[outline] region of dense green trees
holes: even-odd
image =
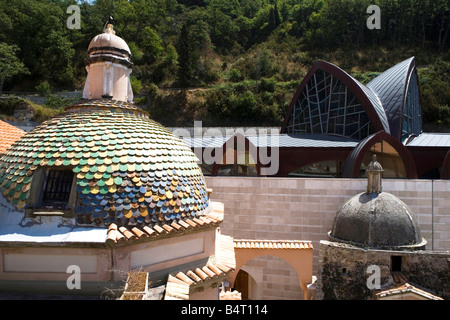
[[[0,0],[0,48],[13,47],[16,60],[9,58],[21,71],[4,78],[6,90],[33,91],[39,83],[47,81],[54,89],[81,89],[85,78],[84,61],[87,57],[86,49],[93,36],[101,32],[110,16],[114,17],[116,33],[127,41],[132,52],[134,65],[132,84],[137,92],[155,94],[155,88],[210,88],[193,104],[206,110],[197,114],[215,118],[218,122],[229,122],[241,118],[243,122],[279,124],[290,98],[292,83],[298,83],[315,59],[329,60],[364,80],[368,75],[383,71],[395,63],[414,55],[422,71],[418,73],[424,90],[423,101],[427,121],[443,120],[449,105],[448,88],[450,81],[447,76],[436,76],[449,62],[450,6],[448,0],[101,0],[90,1],[60,0]],[[366,25],[368,5],[378,5],[381,10],[381,29],[369,30]],[[81,29],[67,29],[66,22],[68,17],[67,6],[77,4],[81,10]],[[189,108],[191,94],[187,99],[182,98],[180,108]],[[274,83],[274,90],[261,90],[267,83]],[[0,53],[0,61],[8,60],[6,52],[2,49]],[[154,101],[165,101],[159,98],[147,100],[153,102],[152,108],[163,108],[154,105]]]
[[[14,76],[18,74],[25,74],[29,73],[24,65],[17,56],[16,53],[18,51],[18,47],[14,45],[9,45],[5,43],[0,43],[0,95],[2,94],[2,90],[5,80]]]

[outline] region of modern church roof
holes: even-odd
[[[325,61],[318,60],[308,72],[296,92],[287,112],[281,133],[333,134],[361,140],[374,131],[383,130],[390,133],[388,121],[386,114],[378,97],[370,90],[354,78],[338,67]]]
[[[326,135],[314,134],[309,135],[303,134],[272,134],[270,135],[245,135],[245,138],[257,148],[275,147],[290,148],[295,148],[299,147],[306,148],[332,148],[347,147],[354,148],[358,143],[358,141],[346,137]],[[231,138],[230,136],[218,137],[206,137],[182,137],[183,141],[192,148],[220,148]],[[238,136],[239,134],[234,135]]]
[[[446,133],[423,133],[415,137],[409,142],[407,144],[408,147],[445,147],[450,148],[450,134]]]
[[[418,98],[417,77],[415,74],[415,59],[412,57],[401,62],[387,70],[369,82],[366,86],[378,96],[382,103],[388,118],[391,134],[400,139],[402,136],[402,130],[406,131],[403,138],[407,138],[409,134],[415,134],[417,135],[421,133],[421,123],[422,125],[420,103]],[[405,118],[409,116],[414,123],[410,128]],[[406,105],[408,99],[415,99],[415,105]]]
[[[299,87],[288,109],[281,133],[332,134],[339,135],[361,140],[373,133],[382,130],[403,141],[412,135],[419,135],[422,131],[421,108],[414,56],[387,70],[365,85],[360,82],[333,64],[320,60],[316,62],[306,75]]]

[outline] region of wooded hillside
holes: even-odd
[[[450,51],[449,47],[450,7],[448,0],[166,0],[107,0],[85,1],[43,0],[0,0],[0,72],[4,91],[37,91],[36,87],[57,90],[82,89],[86,75],[83,62],[87,57],[86,49],[92,37],[101,32],[110,16],[114,18],[116,34],[127,41],[132,52],[134,65],[132,83],[137,103],[149,108],[152,117],[166,126],[192,125],[194,120],[202,120],[209,125],[279,125],[296,88],[315,60],[322,59],[334,63],[364,83],[391,66],[411,56],[416,56],[419,73],[425,123],[437,126],[450,124]],[[381,29],[367,29],[367,7],[374,4],[381,8]],[[67,7],[75,3],[80,7],[81,29],[68,29],[66,23],[71,13],[67,13]]]

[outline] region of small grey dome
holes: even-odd
[[[362,193],[355,196],[345,203],[337,213],[333,225],[332,229],[329,233],[330,240],[350,243],[355,245],[381,249],[390,249],[399,250],[412,248],[419,249],[424,249],[426,244],[426,240],[422,238],[420,230],[415,216],[410,208],[403,202],[395,196],[389,193],[383,192],[379,193]]]

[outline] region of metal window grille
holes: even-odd
[[[70,194],[73,178],[73,172],[70,170],[49,170],[43,195],[43,201],[47,201],[68,202]]]

